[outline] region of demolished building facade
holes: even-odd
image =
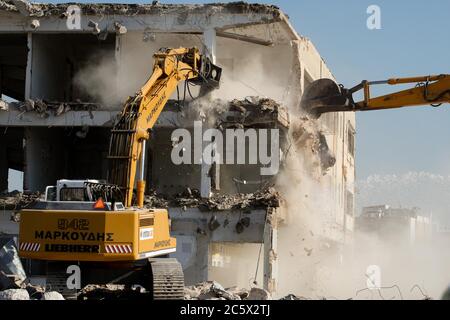
[[[0,190],[8,189],[8,169],[24,172],[23,188],[31,192],[44,191],[47,185],[54,185],[57,179],[106,178],[109,132],[127,96],[135,93],[150,75],[153,62],[152,54],[163,47],[198,47],[223,69],[221,88],[212,94],[214,99],[191,102],[190,95],[198,95],[198,88],[180,88],[180,93],[170,101],[152,133],[151,145],[148,152],[146,205],[167,207],[172,220],[172,232],[177,239],[177,257],[183,265],[188,285],[203,281],[232,261],[235,246],[250,244],[261,246],[261,278],[265,288],[276,293],[278,273],[277,251],[278,227],[286,222],[287,208],[283,203],[283,196],[271,187],[276,184],[277,174],[261,177],[261,165],[245,164],[172,164],[170,156],[174,143],[170,136],[176,128],[194,129],[194,121],[202,121],[202,131],[211,128],[275,128],[280,130],[282,156],[290,152],[292,143],[299,143],[318,155],[319,169],[312,177],[326,192],[330,209],[326,221],[325,237],[338,244],[345,243],[353,228],[354,186],[355,117],[353,113],[329,113],[318,119],[317,145],[303,144],[303,132],[296,136],[292,128],[310,120],[302,118],[297,109],[305,87],[314,80],[333,76],[311,41],[298,35],[283,12],[274,6],[240,3],[198,5],[34,4],[18,1],[0,1],[0,140]],[[1,224],[8,224],[8,232],[12,233],[9,218],[16,207],[4,205]],[[71,20],[79,9],[80,21]],[[32,267],[32,271],[39,274],[41,267]],[[258,258],[256,254],[252,259],[255,268]],[[324,160],[329,153],[333,159]]]

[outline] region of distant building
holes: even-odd
[[[394,208],[387,205],[377,205],[362,208],[361,215],[355,218],[355,232],[370,234],[375,235],[387,241],[391,239],[397,241],[400,239],[414,243],[422,241],[429,240],[431,236],[433,227],[431,217],[421,215],[419,208]]]

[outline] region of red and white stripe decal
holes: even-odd
[[[106,244],[105,247],[106,253],[128,254],[132,253],[132,245],[126,244],[127,245],[117,244]]]
[[[19,246],[19,250],[22,251],[30,251],[35,252],[39,251],[40,247],[40,245],[39,243],[35,243],[21,242]]]

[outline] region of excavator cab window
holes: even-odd
[[[85,188],[62,188],[60,191],[60,201],[89,201],[89,197],[88,196]]]

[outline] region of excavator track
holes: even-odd
[[[153,300],[177,300],[184,299],[184,275],[181,264],[176,259],[168,258],[162,258],[158,259],[149,259],[150,269],[151,269]]]

